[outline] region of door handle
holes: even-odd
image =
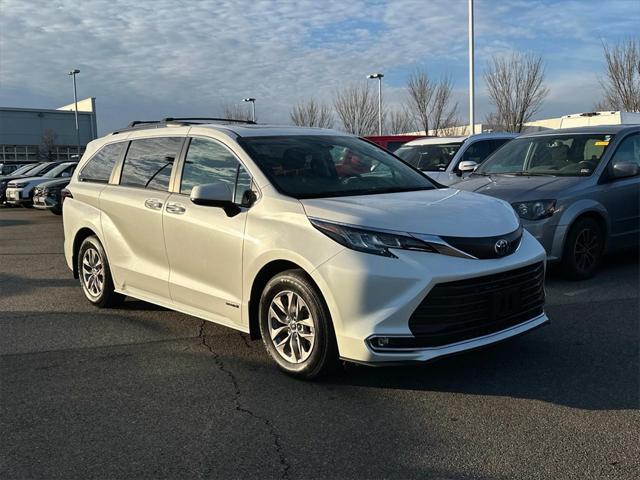
[[[176,214],[183,214],[186,212],[186,208],[181,204],[177,203],[167,203],[166,207],[166,211],[169,213]]]
[[[146,207],[150,209],[157,210],[161,209],[163,205],[163,202],[157,199],[151,198],[150,199],[146,199],[144,203]]]

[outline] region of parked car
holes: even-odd
[[[544,249],[521,225],[509,203],[481,195],[438,188],[429,178],[378,146],[353,136],[330,130],[231,123],[199,124],[184,118],[164,122],[142,123],[91,142],[66,190],[63,211],[65,257],[89,302],[99,307],[116,306],[128,295],[249,333],[254,338],[262,338],[267,351],[282,371],[309,379],[327,371],[340,359],[369,364],[425,361],[499,342],[547,323],[544,311]],[[358,157],[370,170],[358,174],[341,167],[344,158]]]
[[[34,188],[41,183],[54,179],[61,178],[70,178],[78,162],[57,162],[56,165],[45,173],[38,176],[31,176],[19,178],[11,181],[7,184],[6,193],[6,204],[17,206],[19,205],[29,207],[33,205]]]
[[[48,210],[57,215],[62,215],[62,191],[68,184],[71,178],[67,177],[44,182],[34,187],[33,200],[33,205],[35,209]]]
[[[0,176],[4,176],[12,174],[15,171],[19,169],[28,165],[33,165],[37,162],[13,162],[0,162]]]
[[[430,137],[412,141],[399,148],[395,154],[413,166],[421,170],[442,185],[451,185],[461,181],[464,173],[469,174],[492,153],[501,146],[517,136],[516,134],[501,132],[499,133],[485,133],[468,136],[452,137]]]
[[[559,261],[566,275],[574,279],[586,279],[595,274],[604,252],[631,246],[638,246],[640,231],[640,126],[598,126],[540,132],[519,137],[496,152],[466,181],[456,184],[456,188],[482,193],[509,201],[519,215],[525,228],[543,244],[551,261]]]
[[[419,135],[386,135],[382,136],[367,136],[363,138],[370,141],[392,152],[394,152],[400,148],[400,147],[408,142],[421,138],[426,138],[425,136]]]
[[[43,163],[39,163],[31,165],[26,165],[17,169],[9,175],[0,176],[0,204],[6,204],[6,190],[8,183],[12,180],[18,179],[28,175],[28,174],[32,172],[37,173],[44,169],[48,168],[48,164]]]

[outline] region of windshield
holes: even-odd
[[[423,171],[428,171],[432,172],[445,171],[453,158],[463,143],[459,143],[436,144],[420,145],[406,145],[402,147],[395,152],[398,156],[411,165]]]
[[[71,176],[73,171],[73,167],[77,164],[73,163],[64,163],[56,166],[46,173],[43,177],[50,178],[57,178],[58,176],[62,176],[66,177]]]
[[[13,171],[10,175],[18,175],[29,172],[31,170],[40,164],[27,164],[29,165],[24,165],[20,167]]]
[[[40,175],[52,169],[57,164],[51,163],[41,163],[43,164],[39,164],[33,168],[23,173],[28,173],[29,176],[35,176]]]
[[[310,198],[373,194],[429,189],[436,188],[426,177],[402,162],[384,150],[358,138],[346,136],[300,136],[246,137],[238,140],[255,162],[279,191],[296,198]]]
[[[484,175],[495,174],[538,175],[565,176],[588,176],[592,174],[613,138],[611,134],[565,134],[563,135],[549,135],[534,137],[514,139],[498,150],[477,169],[475,174]]]

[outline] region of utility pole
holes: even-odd
[[[469,113],[470,133],[471,135],[475,134],[474,99],[475,80],[474,75],[474,15],[473,0],[468,0],[468,39],[469,61]]]

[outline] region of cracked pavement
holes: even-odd
[[[637,253],[612,256],[598,278],[582,283],[566,282],[552,275],[548,279],[548,310],[552,325],[496,347],[418,367],[372,368],[349,365],[332,377],[316,383],[300,382],[278,373],[260,344],[235,331],[129,298],[118,310],[98,310],[90,306],[63,261],[61,220],[47,212],[0,208],[0,478],[15,479],[213,478],[236,479],[359,478],[634,479],[640,477],[639,352],[639,271]]]

